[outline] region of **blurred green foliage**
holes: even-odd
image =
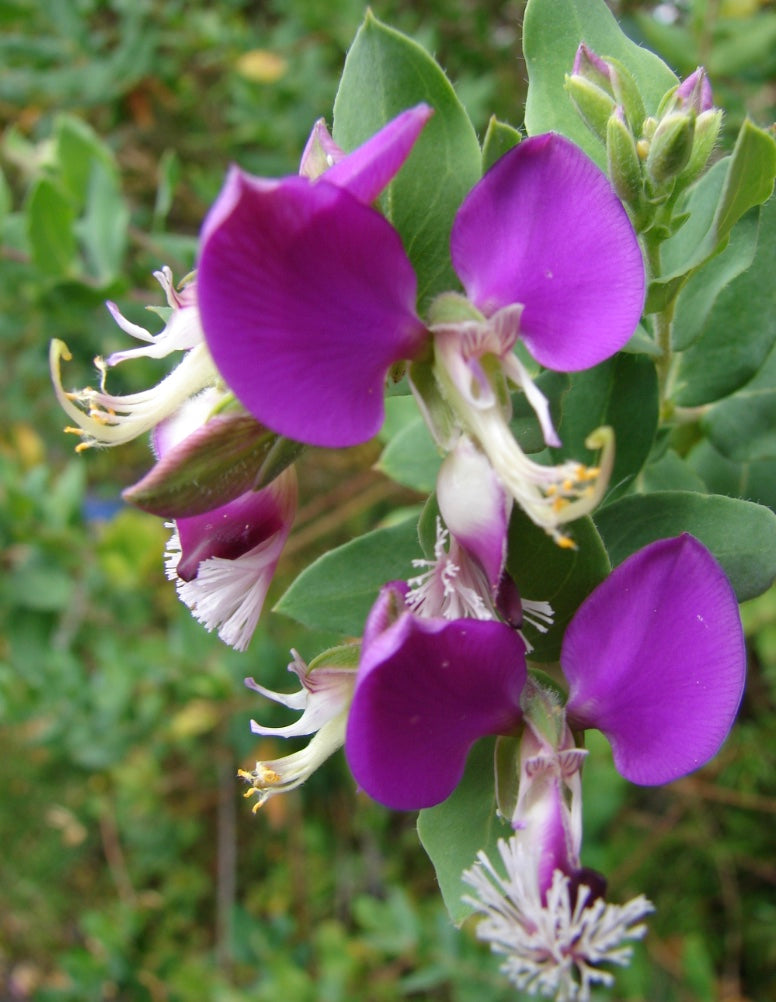
[[[344,52],[363,14],[361,2],[208,0],[5,0],[0,6],[0,118],[4,124],[0,186],[0,383],[5,415],[0,435],[0,789],[0,996],[46,1002],[193,1002],[390,1000],[408,997],[457,1002],[514,998],[471,933],[451,928],[409,816],[392,815],[357,795],[341,759],[330,762],[300,791],[271,801],[255,818],[241,799],[235,768],[283,752],[274,742],[252,738],[247,721],[283,722],[241,687],[244,674],[283,689],[288,647],[295,642],[308,657],[321,646],[279,617],[267,616],[247,655],[235,655],[194,623],[164,578],[161,555],[167,532],[156,519],[117,506],[118,493],[148,466],[145,445],[73,458],[48,378],[45,350],[52,336],[76,348],[72,383],[92,378],[85,363],[123,340],[101,304],[111,297],[138,323],[154,293],[149,272],[168,262],[180,278],[193,264],[197,227],[230,161],[267,174],[293,171],[313,120],[330,114]],[[644,890],[659,907],[645,945],[619,980],[620,999],[644,1002],[767,999],[776,965],[776,869],[772,836],[776,799],[776,595],[773,590],[743,608],[752,654],[748,691],[739,722],[719,757],[700,773],[658,791],[629,788],[600,755],[589,758],[585,863],[608,873],[614,901]],[[776,102],[776,10],[758,0],[696,0],[672,5],[623,2],[617,10],[631,34],[660,53],[681,75],[707,64],[732,137],[747,110],[763,126],[773,119]],[[495,0],[384,1],[374,7],[379,17],[416,36],[444,64],[482,137],[489,113],[517,122],[526,92],[518,45],[523,3]],[[376,457],[368,449],[304,459],[302,512],[273,595],[315,554],[371,526],[387,508],[412,499],[364,468]]]

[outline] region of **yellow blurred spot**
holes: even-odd
[[[288,67],[287,61],[283,57],[272,51],[263,49],[255,49],[244,53],[237,60],[235,67],[239,74],[252,82],[268,84],[275,83],[285,75]]]
[[[751,16],[757,12],[761,6],[764,6],[763,0],[723,0],[720,10],[721,17],[740,18]]]
[[[169,731],[172,737],[178,740],[198,736],[212,730],[220,720],[220,712],[218,706],[215,702],[202,699],[192,699],[172,717],[169,726]]]

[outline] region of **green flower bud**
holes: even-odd
[[[657,185],[662,185],[676,177],[688,164],[693,147],[695,115],[690,113],[677,111],[669,113],[658,124],[651,142],[646,162],[646,170],[651,180]]]
[[[696,120],[692,150],[687,164],[680,176],[680,181],[684,184],[689,184],[700,176],[707,164],[715,146],[718,138],[722,122],[723,113],[721,109],[713,109],[702,113]]]
[[[637,134],[641,131],[646,113],[639,89],[634,78],[624,65],[614,58],[607,57],[606,61],[609,65],[611,85],[616,102],[623,109],[625,118],[632,131]]]
[[[634,208],[641,202],[643,188],[642,167],[633,135],[626,125],[623,109],[619,106],[610,117],[607,126],[607,150],[608,172],[615,190],[622,201]]]
[[[565,82],[565,88],[578,113],[590,130],[601,140],[605,142],[607,123],[609,118],[616,106],[614,98],[597,85],[579,74],[566,75]]]

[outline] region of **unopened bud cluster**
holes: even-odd
[[[714,107],[711,87],[705,70],[701,67],[664,95],[655,115],[647,115],[636,83],[630,72],[615,58],[601,57],[581,43],[576,55],[572,73],[566,77],[566,88],[576,109],[586,124],[606,147],[608,170],[613,186],[630,211],[639,231],[663,228],[663,237],[670,235],[670,227],[666,225],[674,198],[701,175],[709,161],[720,131],[723,111]]]

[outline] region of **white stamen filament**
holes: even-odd
[[[61,406],[78,427],[66,429],[82,437],[78,451],[98,445],[113,446],[125,443],[150,430],[173,413],[189,398],[218,379],[217,371],[205,344],[200,344],[190,350],[176,368],[151,389],[130,395],[113,395],[87,387],[79,391],[67,392],[62,385],[60,367],[61,359],[68,360],[72,357],[66,345],[61,340],[53,340],[50,349],[50,368],[55,391]]]
[[[591,900],[591,889],[582,883],[573,895],[568,877],[559,870],[555,871],[552,884],[543,903],[536,879],[535,865],[516,834],[507,841],[500,839],[497,845],[506,876],[501,875],[484,852],[479,853],[473,866],[464,872],[463,879],[476,893],[463,899],[482,916],[477,929],[477,937],[489,943],[492,951],[506,957],[501,970],[517,988],[561,1002],[588,1002],[592,985],[612,985],[613,974],[601,968],[601,964],[628,965],[633,949],[623,943],[643,938],[647,927],[640,921],[655,909],[642,894],[622,906],[608,904],[600,898]]]
[[[304,749],[278,759],[257,763],[253,771],[239,770],[238,775],[252,785],[243,796],[257,798],[252,807],[254,813],[272,796],[279,793],[285,793],[298,787],[344,743],[348,711],[344,711],[324,725],[312,738]]]

